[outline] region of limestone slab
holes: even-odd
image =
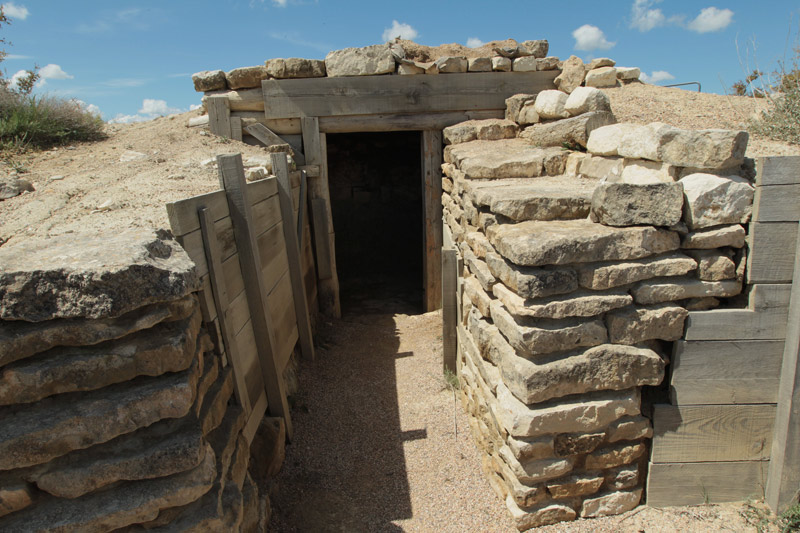
[[[510,120],[500,119],[485,119],[481,120],[470,120],[446,127],[443,131],[443,137],[445,144],[455,144],[467,142],[475,140],[489,140],[512,139],[516,137],[518,129],[516,123]]]
[[[527,485],[532,485],[536,483],[560,477],[572,470],[574,466],[574,458],[561,458],[543,459],[519,461],[507,446],[503,446],[499,451],[499,455],[502,459],[509,467],[520,482]]]
[[[742,285],[740,281],[734,280],[728,280],[715,282],[687,279],[676,279],[672,281],[655,280],[644,281],[633,288],[632,293],[636,302],[642,304],[650,304],[694,298],[717,297],[732,297],[741,293]]]
[[[603,67],[595,68],[588,71],[586,73],[585,83],[587,87],[615,87],[617,84],[617,77],[615,67],[605,66]]]
[[[661,226],[673,226],[681,220],[684,199],[682,186],[678,183],[662,183],[638,184],[605,182],[600,184],[595,188],[592,198],[592,217],[603,225],[618,226],[648,225]]]
[[[629,489],[635,487],[639,484],[640,470],[639,464],[635,464],[631,465],[627,465],[606,471],[605,476],[607,488],[613,490],[620,490]]]
[[[518,530],[523,531],[530,529],[565,521],[574,520],[577,515],[574,509],[566,505],[552,503],[532,508],[524,509],[520,508],[510,496],[506,498],[506,505]]]
[[[514,122],[518,122],[518,116],[521,109],[526,103],[535,101],[536,95],[534,94],[515,94],[505,100],[506,107],[505,118]]]
[[[643,455],[647,449],[644,443],[639,442],[635,443],[627,443],[623,442],[613,446],[597,450],[586,457],[585,462],[585,468],[590,469],[604,469],[617,467],[631,463]]]
[[[630,491],[615,492],[584,500],[581,510],[581,517],[586,518],[617,515],[632,510],[639,504],[642,494],[642,489],[638,489]]]
[[[214,70],[210,71],[203,71],[192,74],[192,80],[194,85],[195,91],[202,92],[217,90],[223,90],[227,88],[225,74],[225,72],[221,70]]]
[[[683,307],[665,303],[643,307],[630,307],[609,312],[606,316],[606,322],[608,329],[610,342],[617,344],[637,344],[647,340],[657,339],[667,341],[674,341],[683,338],[684,324],[689,312]]]
[[[619,155],[631,158],[638,158],[669,163],[676,166],[709,169],[729,168],[740,165],[743,161],[749,135],[742,131],[716,130],[684,130],[661,123],[653,123],[648,125],[639,127],[623,136],[619,148]]]
[[[326,75],[325,61],[321,60],[317,60],[298,58],[276,58],[270,59],[265,62],[266,71],[269,76],[278,79],[312,78],[323,77]]]
[[[570,118],[544,123],[535,124],[524,129],[520,134],[520,138],[524,139],[536,146],[546,147],[551,146],[577,146],[586,147],[591,132],[596,129],[617,122],[613,114],[605,111],[590,111]]]
[[[488,57],[479,57],[475,58],[468,58],[468,72],[492,72],[492,58]]]
[[[642,416],[633,417],[620,419],[611,424],[606,431],[606,437],[609,442],[614,442],[626,440],[636,440],[646,438],[652,438],[653,432],[650,420]]]
[[[711,174],[696,173],[686,176],[680,180],[684,190],[686,209],[684,220],[689,228],[693,230],[726,224],[736,224],[746,222],[750,219],[754,195],[754,187],[744,178],[736,176],[723,177]]]
[[[524,41],[519,45],[523,48],[532,56],[538,58],[543,58],[547,56],[549,49],[549,41],[542,39],[536,40],[528,40]]]
[[[687,249],[709,249],[725,247],[742,248],[745,243],[746,232],[743,226],[737,224],[697,230],[689,233],[682,238],[681,247]]]
[[[262,65],[257,66],[253,66],[236,68],[226,73],[227,86],[231,89],[237,89],[261,87],[261,81],[269,77],[266,67]]]
[[[19,511],[33,504],[35,496],[35,491],[29,483],[19,479],[0,479],[0,518],[14,512]]]
[[[594,263],[577,266],[578,283],[582,287],[597,290],[603,290],[625,285],[639,281],[657,277],[678,276],[684,275],[696,269],[697,265],[695,260],[681,254],[670,254],[647,258],[636,261],[629,261],[618,263]]]
[[[554,456],[554,436],[548,436],[532,439],[519,439],[512,436],[508,436],[507,441],[507,445],[517,459],[521,461],[546,458]]]
[[[687,254],[694,258],[698,263],[698,267],[697,274],[698,278],[704,281],[718,281],[732,279],[736,278],[736,266],[734,262],[727,253],[716,250],[687,250]]]
[[[395,67],[395,61],[390,45],[374,45],[361,48],[348,48],[332,51],[327,54],[325,60],[326,73],[328,77],[375,75],[394,73]]]
[[[448,145],[445,149],[445,159],[455,164],[470,179],[486,179],[527,178],[543,175],[545,158],[549,155],[552,150],[543,149],[534,146],[522,139],[506,139],[497,141],[483,141],[479,140],[452,145]]]
[[[543,119],[561,119],[569,117],[571,115],[566,111],[565,106],[568,96],[566,93],[559,90],[545,90],[538,93],[535,100],[534,108],[538,115]]]
[[[572,268],[566,267],[548,267],[544,268],[522,267],[509,262],[497,253],[486,253],[486,264],[494,276],[502,281],[505,286],[520,296],[526,298],[537,298],[570,293],[578,288],[577,272]]]
[[[625,292],[619,291],[607,293],[600,293],[584,291],[560,296],[534,299],[521,297],[501,283],[497,283],[492,289],[494,295],[506,308],[510,315],[518,319],[525,317],[559,319],[574,317],[590,317],[599,315],[608,311],[629,305],[633,302],[633,298]]]
[[[568,59],[564,61],[561,74],[555,78],[554,82],[558,89],[568,94],[571,93],[584,82],[586,71],[583,61],[577,56],[571,55]]]
[[[621,141],[624,136],[640,127],[640,126],[629,123],[619,123],[604,126],[594,129],[589,136],[586,147],[588,152],[594,155],[603,156],[617,156]]]
[[[583,475],[573,475],[547,482],[547,489],[553,499],[564,499],[584,496],[596,493],[603,484],[605,480],[603,476]]]
[[[450,73],[467,73],[469,64],[467,58],[462,56],[447,56],[438,58],[434,63],[438,69],[438,72],[443,74]]]
[[[601,90],[591,87],[577,87],[569,96],[565,104],[565,109],[571,116],[575,116],[592,111],[598,111],[611,112],[611,105],[608,96]]]

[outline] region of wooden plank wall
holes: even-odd
[[[736,501],[764,497],[782,474],[793,472],[788,483],[800,489],[798,454],[777,458],[775,449],[800,448],[800,431],[782,431],[778,428],[789,428],[792,409],[788,406],[795,395],[797,372],[782,380],[787,371],[786,342],[789,311],[795,267],[795,254],[800,214],[800,157],[790,158],[763,158],[758,161],[754,212],[748,233],[747,279],[749,294],[749,308],[690,312],[684,339],[675,343],[670,368],[670,404],[655,405],[653,414],[654,434],[647,486],[647,504],[655,507]],[[787,366],[797,369],[797,346],[795,342],[792,359]],[[783,467],[780,473],[771,474],[778,460]],[[787,488],[772,490],[786,499]],[[795,301],[797,312],[800,316],[800,301]]]

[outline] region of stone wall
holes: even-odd
[[[243,435],[244,413],[232,400],[233,383],[230,368],[218,354],[202,322],[195,265],[166,231],[133,230],[117,234],[70,235],[53,239],[12,242],[0,248],[0,531],[214,530],[227,531],[255,531],[266,518],[266,503],[248,469],[251,445]],[[261,458],[258,473],[273,468]]]
[[[458,367],[464,404],[492,486],[505,501],[520,530],[564,520],[621,513],[641,503],[651,427],[641,395],[663,381],[672,341],[682,338],[688,309],[713,309],[741,293],[745,262],[743,247],[754,194],[744,156],[748,134],[723,130],[685,131],[662,124],[616,124],[606,96],[599,89],[582,86],[585,70],[582,65],[576,86],[509,98],[505,120],[470,121],[445,129],[443,200],[446,230],[463,263],[458,331]]]

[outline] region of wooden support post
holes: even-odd
[[[442,266],[441,251],[443,243],[442,229],[441,176],[442,154],[442,132],[438,130],[427,130],[422,132],[421,138],[423,207],[424,215],[423,279],[425,295],[424,307],[427,312],[439,309],[442,305]]]
[[[306,198],[307,194],[307,174],[305,170],[301,170],[301,177],[300,184],[296,230],[298,238],[298,244],[302,255],[302,251],[304,248],[303,242],[305,219],[304,221],[307,202]]]
[[[312,216],[314,231],[314,236],[317,255],[318,279],[321,281],[330,280],[332,277],[330,249],[329,233],[327,223],[328,220],[326,202],[320,198],[316,198],[312,200]]]
[[[228,318],[229,299],[225,282],[218,240],[215,231],[214,221],[208,208],[202,207],[198,212],[205,253],[207,261],[211,287],[219,325],[223,342],[232,364],[236,396],[245,413],[245,417],[249,419],[252,407],[247,389],[244,371],[238,364],[240,360],[238,346],[236,342],[235,333]]]
[[[288,142],[261,123],[255,123],[245,127],[245,131],[267,146],[282,144],[291,144]],[[293,147],[295,154],[294,160],[298,166],[302,166],[306,164],[304,154]]]
[[[209,96],[206,101],[209,117],[209,130],[214,134],[229,139],[233,138],[230,117],[229,101],[226,96]]]
[[[800,359],[798,355],[800,351],[800,253],[796,253],[794,260],[794,280],[791,292],[787,329],[778,394],[778,400],[766,489],[766,501],[775,512],[779,513],[798,501],[800,490]],[[800,231],[798,231],[798,241],[800,241]]]
[[[443,249],[441,253],[442,261],[441,269],[442,275],[442,286],[443,348],[443,371],[448,371],[456,373],[457,339],[457,299],[458,261],[456,249]]]
[[[278,193],[283,223],[283,230],[289,266],[289,271],[301,349],[303,356],[311,361],[315,358],[313,341],[302,268],[300,250],[296,229],[288,164],[286,154],[272,153],[271,158],[273,171],[277,177],[278,185]]]
[[[217,159],[221,187],[225,189],[232,221],[247,298],[263,378],[267,391],[269,410],[271,414],[284,418],[287,429],[287,435],[291,438],[293,431],[282,371],[278,364],[278,355],[274,350],[276,345],[267,298],[268,293],[260,266],[260,256],[255,232],[252,226],[252,206],[248,195],[241,154],[219,155]]]
[[[241,142],[243,133],[242,128],[242,122],[241,118],[237,117],[229,117],[230,123],[231,135],[231,139]]]

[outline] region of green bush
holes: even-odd
[[[786,533],[800,531],[800,502],[791,507],[781,514],[779,524],[780,524],[782,533]]]

